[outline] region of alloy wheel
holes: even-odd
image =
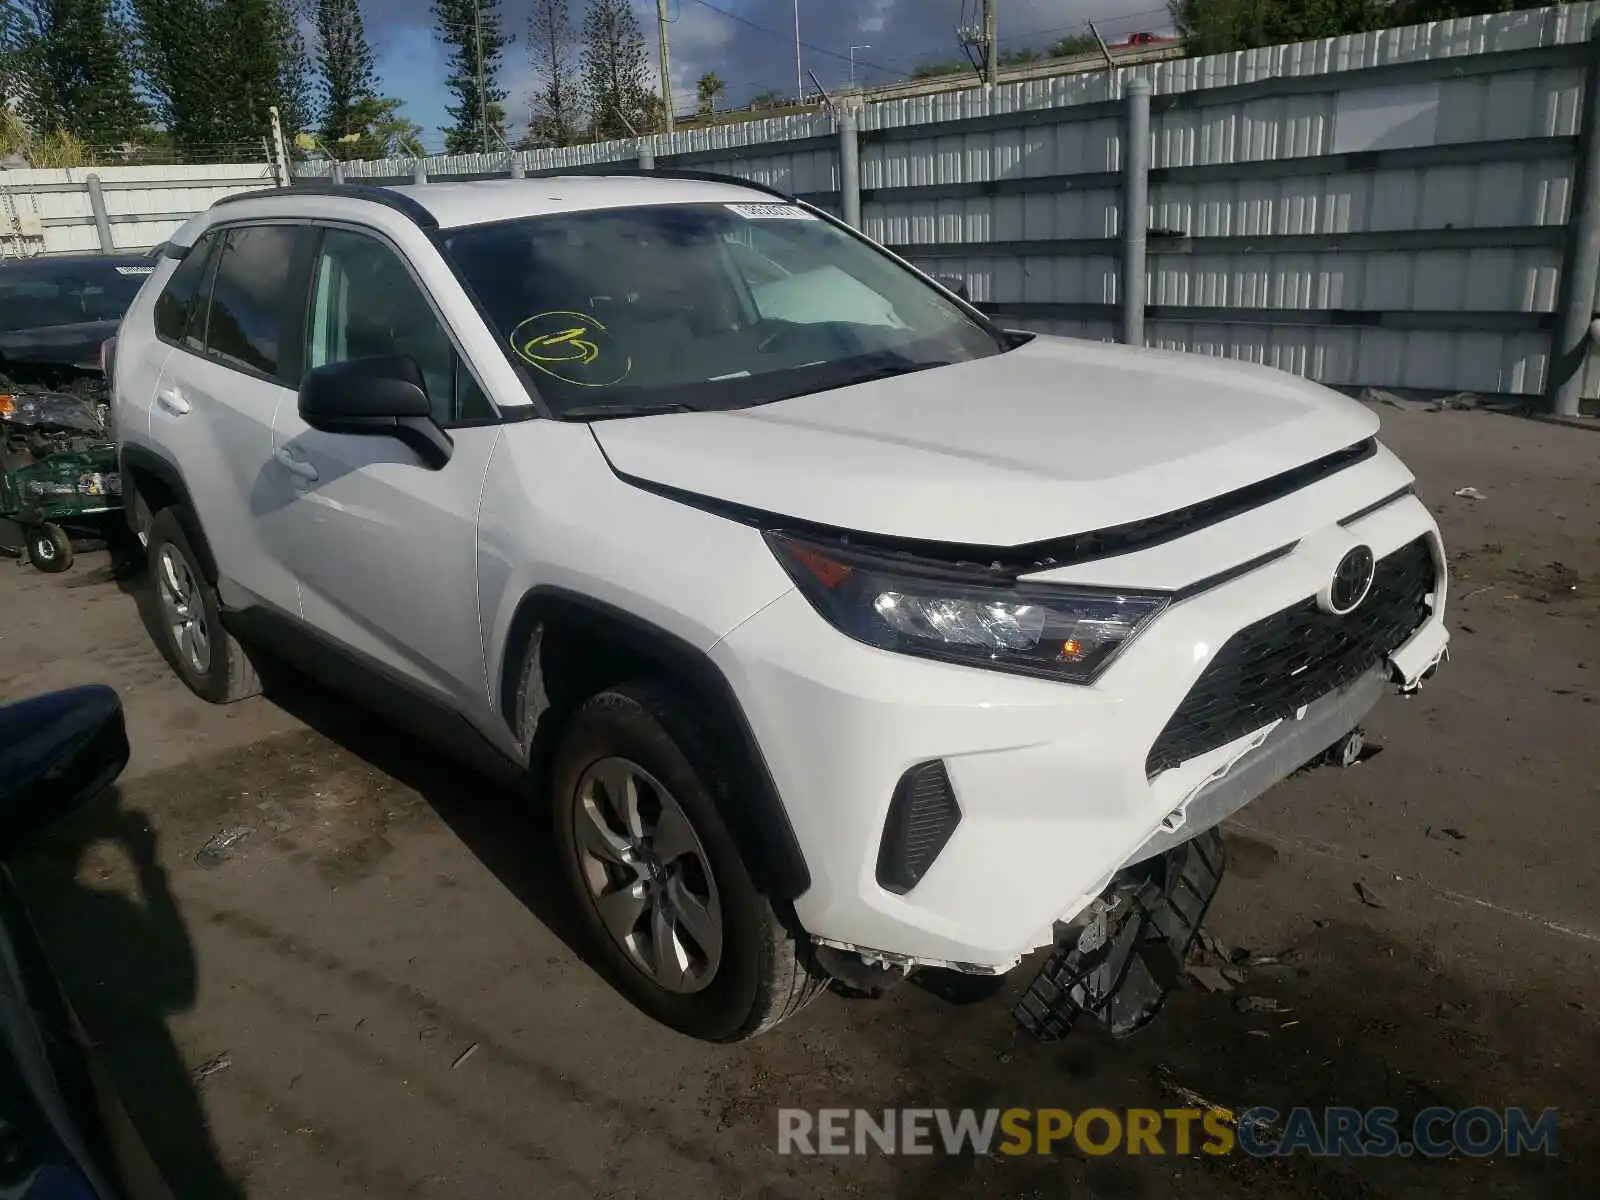
[[[633,965],[664,990],[681,994],[696,993],[711,984],[721,960],[724,930],[718,890],[706,852],[684,809],[663,783],[639,765],[622,757],[609,757],[594,763],[581,777],[575,791],[573,830],[581,873],[602,924]]]
[[[176,651],[197,674],[203,676],[208,672],[211,661],[211,642],[204,609],[194,575],[183,555],[171,543],[162,546],[159,555],[158,588],[169,635]]]

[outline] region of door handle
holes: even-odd
[[[191,405],[176,386],[158,388],[155,399],[158,405],[170,414],[177,416],[185,415],[191,411]]]
[[[292,451],[285,447],[281,447],[275,450],[275,458],[292,474],[301,479],[311,481],[318,479],[319,473],[315,465],[305,460],[296,457]]]

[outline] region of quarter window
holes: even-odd
[[[213,252],[220,238],[215,234],[206,234],[195,243],[184,256],[157,300],[154,309],[155,328],[161,338],[170,342],[184,344],[195,350],[203,349],[204,302],[208,294]]]

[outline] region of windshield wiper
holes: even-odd
[[[597,420],[701,411],[687,404],[672,402],[637,402],[639,403],[603,404],[577,406],[565,409],[559,415],[561,420]]]
[[[788,399],[896,377],[953,364],[945,361],[917,362],[899,359],[892,362],[883,363],[854,372],[816,386],[807,387],[798,391],[786,394],[780,399]]]

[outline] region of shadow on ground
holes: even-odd
[[[566,891],[550,837],[547,811],[532,787],[523,792],[492,781],[347,700],[288,665],[267,655],[256,656],[266,698],[323,737],[417,793],[449,828],[522,904],[586,963],[591,959],[577,914]],[[167,655],[167,644],[161,625],[158,600],[148,571],[122,570],[117,573],[117,586],[134,600],[151,641]]]
[[[51,831],[12,866],[12,873],[53,966],[101,1062],[157,1164],[177,1195],[226,1199],[241,1195],[220,1164],[194,1080],[168,1029],[168,1019],[195,1007],[197,979],[194,945],[161,865],[156,834],[145,814],[123,808],[119,789],[111,788]],[[85,881],[85,876],[107,877],[131,870],[133,888],[101,888]]]

